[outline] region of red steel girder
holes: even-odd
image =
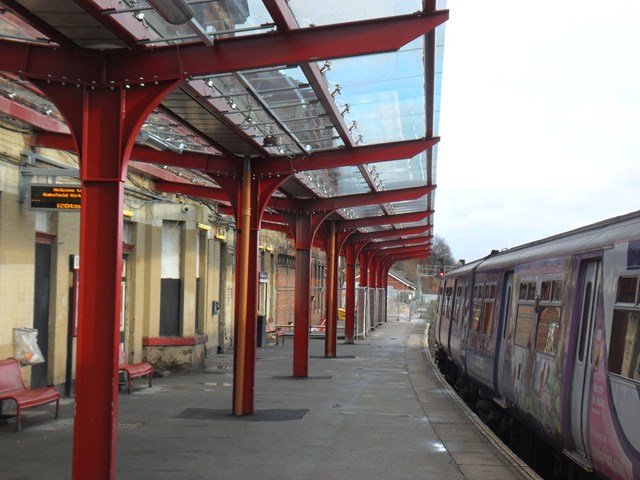
[[[403,255],[399,254],[400,255],[390,257],[389,262],[390,262],[390,266],[398,262],[406,260],[421,258],[427,258],[431,256],[432,252],[430,251],[423,251],[421,252],[407,253]]]
[[[360,240],[373,240],[381,238],[405,237],[406,236],[420,235],[433,227],[430,224],[422,226],[391,230],[377,231],[357,234],[352,236],[351,239],[355,241]]]
[[[397,202],[415,200],[435,190],[436,185],[426,185],[424,186],[414,187],[361,194],[348,195],[318,199],[304,200],[291,199],[279,197],[272,198],[269,206],[275,209],[284,211],[305,212],[314,212],[333,211],[338,209],[376,204]]]
[[[240,178],[242,174],[242,160],[237,158],[198,152],[185,151],[179,153],[168,150],[160,151],[138,144],[134,144],[130,159],[136,161],[170,166],[181,168],[198,170],[213,176],[228,176]],[[47,132],[37,132],[34,136],[34,145],[60,150],[75,151],[75,145],[70,134]]]
[[[291,236],[292,232],[291,228],[288,224],[276,223],[271,222],[263,220],[261,224],[261,228],[263,229],[280,232]]]
[[[0,69],[32,79],[39,79],[62,83],[100,86],[115,85],[144,85],[155,81],[184,79],[196,76],[285,65],[306,63],[321,60],[395,51],[415,39],[433,30],[448,19],[448,10],[427,13],[419,12],[413,14],[270,33],[217,39],[213,48],[200,43],[161,47],[140,51],[100,51],[84,49],[65,49],[0,40]]]
[[[63,133],[68,133],[68,128],[65,123],[55,118],[50,117],[19,103],[4,97],[0,95],[0,113],[27,123],[39,129],[43,129]],[[70,135],[66,135],[70,138]]]
[[[338,222],[337,227],[340,229],[355,229],[367,227],[390,225],[399,224],[418,222],[428,217],[435,212],[432,210],[425,210],[425,211],[391,215],[386,215],[356,219],[343,220]]]
[[[378,251],[379,254],[384,256],[388,258],[402,258],[400,257],[416,254],[420,254],[425,252],[430,253],[431,249],[429,244],[421,244],[420,245],[408,246],[402,246],[381,250]]]
[[[214,188],[195,184],[186,182],[173,182],[161,180],[156,180],[155,187],[159,192],[188,195],[196,197],[219,201],[224,201],[229,202],[230,200],[229,194],[224,190],[220,188]]]
[[[185,151],[181,153],[173,152],[169,150],[159,151],[140,145],[135,145],[131,155],[131,159],[140,162],[144,162],[170,166],[181,168],[198,170],[212,176],[222,176],[240,178],[242,174],[242,159],[220,155],[216,155],[197,152]]]
[[[398,160],[411,158],[426,150],[440,141],[439,136],[434,138],[388,143],[345,149],[321,151],[313,153],[309,156],[297,156],[292,158],[282,157],[265,158],[255,163],[254,173],[264,175],[287,174],[306,171],[357,165],[362,164]]]
[[[404,239],[393,240],[389,240],[377,242],[371,242],[366,248],[370,250],[378,250],[398,246],[408,246],[418,244],[425,244],[431,240],[432,236],[421,236]]]

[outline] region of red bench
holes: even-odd
[[[129,364],[126,359],[122,345],[120,345],[119,354],[119,367],[118,365],[119,372],[124,372],[126,373],[128,388],[128,392],[130,395],[132,388],[132,379],[138,377],[148,375],[149,388],[152,386],[152,380],[153,368],[148,362],[144,362]]]
[[[0,361],[0,402],[9,399],[15,401],[16,405],[16,432],[21,431],[21,409],[49,403],[56,401],[55,418],[57,418],[59,413],[59,405],[60,393],[53,387],[44,387],[32,389],[28,389],[24,382],[20,365],[18,360],[14,358],[10,358]]]
[[[282,343],[284,346],[284,340],[285,336],[284,331],[282,328],[274,327],[270,324],[272,323],[267,322],[266,325],[265,333],[268,334],[274,334],[276,339],[276,345],[280,344],[279,343],[279,339],[282,338]]]

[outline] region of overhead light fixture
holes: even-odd
[[[263,146],[268,147],[274,147],[278,145],[278,140],[276,136],[272,135],[266,135],[263,139],[263,143],[262,141]]]
[[[158,151],[162,151],[167,150],[168,146],[165,142],[156,136],[146,131],[141,131],[138,137],[138,141],[145,145],[154,149]]]
[[[134,212],[129,210],[123,210],[123,216],[126,217],[130,218],[134,216]]]
[[[331,96],[334,97],[339,94],[341,93],[341,86],[340,84],[336,84],[335,88],[333,92],[331,92]]]
[[[205,224],[201,223],[197,223],[197,228],[201,230],[209,231],[212,230],[212,226]]]
[[[169,23],[175,25],[181,25],[186,23],[195,16],[195,12],[185,0],[146,0],[162,18]]]
[[[345,104],[344,108],[341,112],[341,115],[344,117],[345,114],[350,112],[350,106],[349,104]]]

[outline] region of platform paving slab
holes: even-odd
[[[338,344],[337,358],[324,358],[324,340],[317,338],[310,339],[309,378],[293,378],[292,342],[279,346],[269,341],[257,353],[255,393],[256,414],[237,418],[231,414],[232,384],[232,351],[207,357],[205,371],[195,374],[170,376],[154,379],[154,387],[148,388],[144,382],[134,382],[134,393],[119,393],[117,453],[117,478],[121,480],[242,479],[349,479],[534,479],[539,478],[522,463],[505,452],[504,448],[453,395],[425,353],[424,322],[397,321],[385,323],[355,345]],[[73,400],[64,398],[59,419],[53,419],[52,408],[40,407],[25,411],[22,433],[14,434],[12,420],[0,422],[1,479],[58,480],[71,478],[73,414]]]

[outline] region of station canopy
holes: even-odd
[[[412,0],[323,0],[189,0],[0,0],[0,52],[10,44],[29,44],[56,49],[153,52],[169,47],[208,46],[212,49],[247,38],[252,47],[229,63],[243,68],[231,70],[223,64],[203,74],[186,72],[181,86],[170,93],[148,117],[137,138],[138,149],[133,149],[130,166],[154,164],[150,172],[165,171],[158,183],[174,177],[176,181],[215,189],[226,168],[201,168],[192,158],[227,158],[241,167],[243,160],[250,157],[255,176],[289,175],[273,197],[287,199],[326,199],[398,191],[378,203],[342,202],[330,218],[340,221],[392,215],[388,225],[360,226],[361,233],[427,226],[419,236],[429,237],[433,219],[444,29],[446,1]],[[0,73],[0,115],[42,131],[45,146],[48,133],[59,137],[69,133],[63,117],[40,90],[14,72],[5,71]],[[316,35],[326,51],[349,52],[320,58],[306,58],[306,50],[290,57],[307,60],[279,63],[279,52],[256,48],[262,39],[284,38],[288,42],[299,42],[297,33]],[[399,49],[388,46],[405,21],[432,18],[435,27],[406,41],[399,39]],[[402,194],[416,187],[429,187],[422,196]],[[145,80],[132,78],[131,89],[143,86]]]

